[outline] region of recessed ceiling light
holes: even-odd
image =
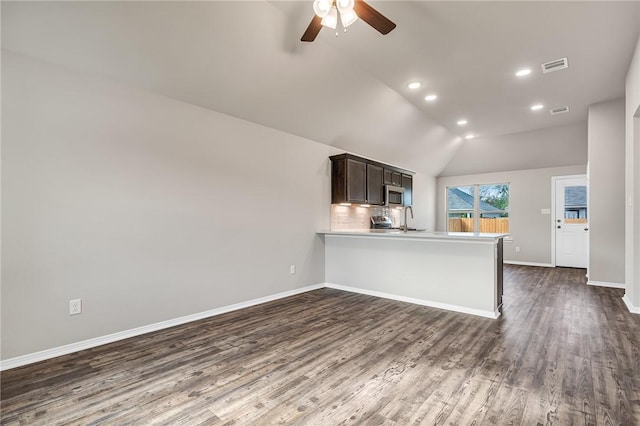
[[[430,94],[426,96],[425,95],[425,100],[431,102],[436,100],[437,99],[437,95],[435,94]]]
[[[468,133],[470,134],[465,135],[465,139],[471,139],[475,138],[475,135],[471,133]]]
[[[535,104],[530,107],[530,108],[532,111],[536,111],[540,110],[544,108],[544,105],[540,104]]]
[[[422,83],[417,81],[415,81],[410,83],[409,82],[408,87],[409,89],[414,90],[420,88],[422,85]]]
[[[465,119],[461,119],[457,121],[457,125],[459,126],[463,126],[467,124],[469,122]]]
[[[523,77],[528,75],[531,74],[531,69],[527,68],[526,69],[522,69],[517,71],[515,74],[515,75],[519,77]]]

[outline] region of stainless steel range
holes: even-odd
[[[389,216],[371,216],[371,229],[392,229],[392,222]]]

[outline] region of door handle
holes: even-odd
[[[588,231],[590,229],[588,228],[584,228],[584,231]]]
[[[559,229],[561,229],[561,226],[559,225],[556,227]]]

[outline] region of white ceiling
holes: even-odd
[[[330,29],[323,29],[313,44],[298,41],[312,17],[311,0],[299,1],[127,2],[2,2],[2,45],[4,49],[154,92],[321,142],[433,175],[439,174],[462,144],[461,136],[470,131],[485,139],[586,121],[589,104],[624,96],[625,76],[640,27],[640,2],[591,1],[587,2],[483,2],[372,1],[368,2],[398,25],[396,29],[384,37],[360,20],[338,37]],[[570,69],[542,75],[540,63],[568,56]],[[550,116],[547,108],[570,105],[569,114]],[[514,71],[527,65],[534,73],[526,79],[515,78]],[[431,105],[422,99],[427,92],[437,92],[439,100]],[[405,85],[415,79],[426,86],[413,93]],[[536,101],[548,107],[536,114],[528,109]],[[464,130],[454,124],[461,116],[470,121]]]

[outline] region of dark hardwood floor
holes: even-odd
[[[104,424],[235,425],[305,424],[309,425],[370,424],[403,425],[409,424],[640,425],[640,316],[629,313],[621,300],[622,290],[586,286],[583,270],[505,266],[504,316],[494,320],[329,289],[319,290],[3,372],[1,376],[2,425]]]

